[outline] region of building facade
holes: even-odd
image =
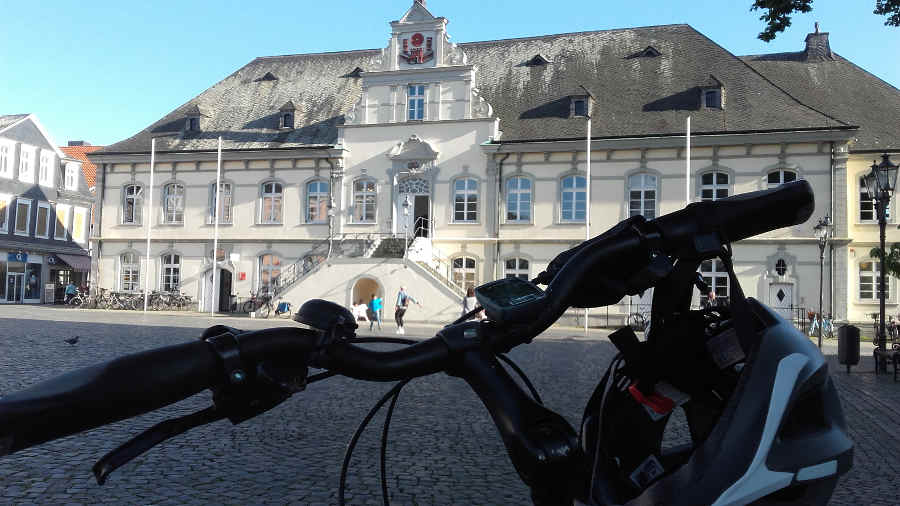
[[[62,299],[64,286],[70,281],[80,285],[87,283],[90,266],[89,242],[90,208],[93,200],[82,174],[81,163],[61,152],[34,114],[0,116],[0,281],[0,303],[51,303]]]
[[[232,297],[268,287],[295,305],[317,296],[348,305],[376,294],[392,297],[403,284],[425,303],[408,314],[411,320],[442,321],[459,315],[462,289],[504,276],[535,277],[556,254],[636,213],[650,218],[682,208],[686,203],[764,189],[803,177],[816,190],[816,217],[832,216],[839,230],[849,230],[848,217],[832,209],[836,200],[847,201],[848,151],[859,131],[858,125],[810,105],[685,24],[458,44],[450,42],[446,18],[436,17],[418,0],[399,20],[393,22],[385,49],[258,58],[136,135],[88,155],[97,166],[96,276],[101,286],[118,290],[180,289],[199,298],[202,309],[228,309]],[[818,302],[819,249],[810,223],[745,240],[735,246],[735,268],[746,293],[788,313]],[[838,318],[848,318],[850,308],[842,276],[825,272],[826,300]],[[700,269],[721,297],[729,294],[727,274],[712,260]],[[651,297],[646,293],[609,308],[614,321]],[[692,126],[691,165],[686,167],[685,135],[688,116]],[[397,238],[413,238],[407,252],[388,254]],[[222,181],[216,186],[218,136],[223,138]],[[213,260],[213,233],[218,193],[219,247]],[[591,122],[590,185],[585,138]],[[155,143],[153,184],[150,180],[150,143]],[[149,257],[145,251],[148,225],[152,225]],[[850,268],[834,260],[832,269]],[[607,314],[594,313],[599,324]]]

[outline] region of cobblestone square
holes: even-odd
[[[366,412],[391,385],[356,381],[337,377],[316,384],[271,411],[239,425],[222,421],[192,430],[161,445],[113,473],[105,486],[96,485],[90,467],[104,454],[155,423],[207,407],[210,403],[208,391],[153,413],[29,449],[0,459],[0,504],[336,504],[340,468],[347,443]],[[387,459],[390,490],[393,504],[530,504],[527,488],[519,481],[486,410],[463,381],[443,374],[412,381],[402,392],[391,425]],[[193,339],[214,320],[201,316],[70,310],[44,307],[0,306],[0,397],[66,371],[143,350]],[[833,360],[833,373],[856,446],[854,468],[840,483],[831,504],[891,505],[900,503],[895,477],[900,469],[900,438],[896,429],[900,413],[900,385],[889,376],[874,376],[870,355],[849,375]],[[510,354],[531,377],[548,406],[564,415],[576,427],[584,406],[615,350],[600,331],[587,338],[572,332],[557,330],[529,345],[519,347]],[[378,464],[382,416],[378,416],[364,434],[351,462],[347,497],[350,504],[381,504]],[[259,320],[216,318],[213,322],[248,328],[294,324],[289,320]],[[415,335],[428,336],[434,329],[413,329]],[[81,336],[76,346],[65,343],[63,339]],[[836,354],[834,343],[829,341],[825,354]],[[863,344],[863,355],[870,353],[870,345]],[[385,334],[390,334],[394,326],[386,325]]]

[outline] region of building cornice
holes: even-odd
[[[341,146],[332,145],[304,148],[275,148],[244,150],[222,150],[222,161],[271,159],[320,158],[340,158],[344,156],[345,148]],[[217,161],[217,153],[214,149],[210,151],[164,151],[155,153],[156,162],[166,163],[171,162],[211,161]],[[150,151],[141,152],[115,153],[89,153],[88,157],[94,164],[105,163],[134,163],[139,156],[139,162],[149,162]]]
[[[468,123],[485,122],[492,123],[498,120],[489,116],[488,118],[477,118],[445,120],[406,121],[402,122],[376,123],[364,124],[342,125],[338,126],[338,129],[362,128],[367,127],[414,127],[420,125],[445,125],[459,123]]]

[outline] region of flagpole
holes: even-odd
[[[691,119],[689,115],[686,120],[686,187],[685,204],[686,206],[691,203],[690,192],[691,168]]]
[[[588,97],[586,127],[586,199],[585,240],[588,241],[591,237],[590,229],[591,211],[591,129],[592,125],[591,112],[591,102],[593,97],[588,92]],[[585,307],[584,322],[584,331],[586,335],[589,327],[588,321],[589,313],[589,309]]]
[[[144,289],[144,306],[143,311],[146,312],[148,308],[149,295],[150,251],[153,209],[152,203],[153,199],[154,170],[155,162],[155,137],[151,141],[150,174],[150,178],[148,196],[147,228],[146,251],[146,259],[145,263],[146,267]]]
[[[212,317],[215,313],[215,301],[214,296],[217,292],[216,288],[217,280],[217,254],[218,228],[220,216],[220,196],[221,190],[220,186],[222,157],[222,137],[220,136],[218,141],[217,170],[215,200],[215,206],[214,243],[212,264],[213,268],[212,289],[210,296],[210,312]]]

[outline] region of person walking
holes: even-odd
[[[65,295],[64,304],[68,304],[72,298],[74,298],[77,292],[76,286],[71,280],[65,288]]]
[[[462,311],[461,316],[465,316],[478,306],[473,287],[468,287],[465,296],[462,301]],[[485,318],[483,310],[470,318],[470,320],[481,320]]]
[[[397,300],[395,306],[395,320],[398,326],[396,333],[399,334],[405,334],[403,318],[410,302],[413,302],[420,306],[422,305],[414,298],[407,293],[405,287],[401,287],[398,293]]]
[[[383,306],[383,301],[380,297],[376,297],[373,293],[369,302],[368,307],[371,312],[370,331],[372,330],[375,324],[377,322],[379,331],[382,330],[381,317],[380,312]]]

